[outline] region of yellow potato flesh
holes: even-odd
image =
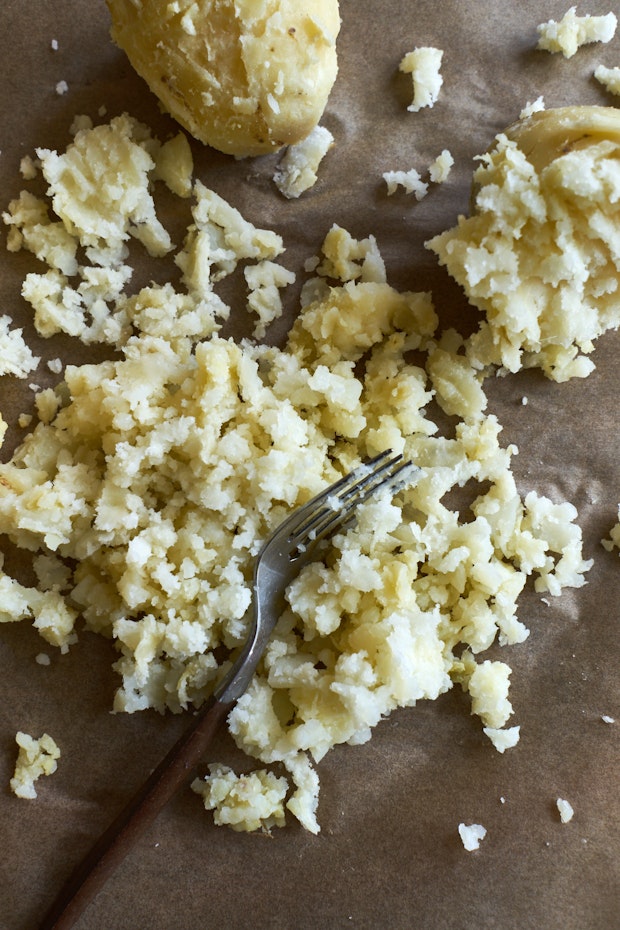
[[[542,170],[556,158],[569,152],[606,140],[620,144],[620,111],[610,107],[596,106],[569,106],[560,108],[539,111],[515,123],[505,131],[506,136],[517,144],[519,148],[537,171]]]
[[[303,140],[318,123],[323,113],[337,73],[336,39],[341,25],[337,0],[152,0],[107,0],[112,19],[112,39],[124,50],[136,71],[142,76],[170,114],[197,139],[221,151],[238,156],[257,156]]]

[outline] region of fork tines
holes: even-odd
[[[392,450],[386,450],[359,466],[332,486],[330,493],[295,529],[288,539],[299,551],[318,541],[329,537],[349,523],[359,505],[363,503],[380,490],[390,490],[393,495],[408,483],[414,471],[419,470],[404,458],[402,454],[393,455]]]

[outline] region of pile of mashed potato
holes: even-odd
[[[475,209],[470,217],[459,217],[458,225],[426,243],[465,291],[469,301],[486,315],[477,332],[469,339],[464,351],[474,368],[482,370],[495,365],[513,373],[522,368],[539,367],[550,378],[559,382],[588,375],[595,367],[591,357],[595,338],[620,326],[620,236],[617,223],[617,205],[620,194],[620,124],[611,109],[588,107],[533,113],[516,129],[516,140],[500,134],[474,174]],[[547,156],[549,146],[544,144],[545,123],[550,117],[557,132],[558,151],[550,159],[536,157],[539,148]],[[570,140],[572,118],[584,119],[584,132],[560,151],[562,123]],[[527,155],[518,144],[519,133],[529,132],[528,142],[533,154]],[[605,117],[610,137],[604,138],[596,122]],[[587,120],[592,119],[592,132],[588,135]]]
[[[581,586],[587,568],[574,506],[531,493],[522,499],[510,469],[515,446],[502,447],[500,423],[486,411],[482,371],[471,363],[457,332],[437,334],[438,320],[430,293],[399,293],[389,285],[375,239],[357,240],[335,225],[303,293],[302,306],[283,349],[220,335],[229,311],[216,286],[241,266],[248,285],[248,307],[261,334],[282,308],[280,292],[294,277],[277,260],[285,248],[278,234],[256,227],[192,175],[191,155],[183,135],[162,145],[138,122],[125,115],[98,127],[79,120],[67,152],[37,151],[38,163],[49,188],[45,200],[25,191],[5,212],[9,249],[29,248],[43,263],[42,271],[29,273],[22,287],[41,335],[62,332],[115,347],[115,357],[97,364],[67,365],[58,387],[37,394],[37,425],[0,469],[0,528],[16,546],[31,553],[39,584],[31,586],[0,572],[0,621],[31,620],[45,641],[66,651],[75,641],[79,624],[113,639],[118,650],[115,711],[180,710],[201,704],[247,634],[253,563],[263,541],[288,513],[363,459],[391,447],[421,467],[419,479],[392,498],[379,495],[361,508],[356,526],[336,538],[329,557],[306,567],[288,589],[287,604],[249,689],[231,713],[227,724],[238,746],[280,775],[237,776],[219,765],[194,786],[220,821],[245,830],[282,824],[285,805],[309,831],[317,832],[318,762],[337,743],[363,744],[381,719],[395,709],[439,696],[457,683],[470,693],[473,711],[500,752],[517,742],[518,727],[505,728],[511,716],[508,664],[483,657],[492,644],[521,644],[529,633],[517,616],[517,601],[530,575],[537,591],[557,596],[564,586]],[[135,239],[158,261],[172,258],[182,272],[180,285],[154,284],[130,293],[129,239]],[[192,222],[176,252],[156,210],[160,182],[192,202]],[[468,512],[449,506],[450,491],[470,483],[479,489]],[[532,172],[529,222],[543,207]],[[521,158],[506,143],[495,158]],[[490,158],[483,170],[499,170]]]

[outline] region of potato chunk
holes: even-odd
[[[337,0],[175,0],[107,0],[112,18],[112,38],[124,50],[136,71],[142,76],[170,114],[197,139],[221,151],[239,156],[256,156],[303,140],[320,120],[337,73],[336,39],[341,25]]]

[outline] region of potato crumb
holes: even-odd
[[[52,663],[49,655],[45,653],[38,653],[35,657],[35,662],[42,666],[48,666]]]
[[[38,170],[36,163],[31,156],[27,155],[20,160],[20,171],[21,175],[24,180],[33,180],[37,175]]]
[[[413,51],[406,54],[400,62],[399,70],[412,76],[414,96],[412,103],[406,108],[411,112],[417,112],[424,108],[432,108],[438,99],[443,82],[443,78],[440,71],[443,54],[442,50],[432,47],[416,47]]]
[[[614,67],[610,68],[603,65],[599,65],[594,72],[595,79],[604,86],[607,91],[615,95],[620,95],[620,67]]]
[[[484,727],[483,731],[493,744],[499,753],[503,753],[506,749],[513,748],[519,742],[520,734],[520,726],[516,726],[505,729],[489,727]]]
[[[576,15],[576,7],[572,6],[564,15],[560,21],[551,20],[536,27],[539,36],[537,48],[554,53],[561,52],[566,59],[571,58],[582,45],[596,42],[607,43],[614,37],[617,25],[617,18],[611,11],[608,15],[594,16],[590,15],[580,16]]]
[[[0,375],[10,374],[20,378],[24,378],[38,367],[40,357],[35,356],[24,341],[22,334],[23,329],[9,329],[11,321],[7,315],[2,315],[0,319]]]
[[[153,176],[164,181],[171,191],[181,197],[185,198],[190,196],[192,191],[193,157],[189,143],[184,133],[180,132],[175,136],[160,146],[155,157],[155,168]]]
[[[574,815],[574,811],[572,805],[566,800],[561,798],[557,798],[556,804],[560,817],[561,823],[567,823],[571,821]]]
[[[296,199],[311,188],[317,181],[319,167],[323,159],[334,143],[334,138],[331,132],[322,126],[316,126],[305,139],[287,148],[279,163],[274,175],[274,182],[282,194],[289,199]]]
[[[391,171],[383,173],[383,178],[386,183],[388,196],[393,195],[399,186],[404,188],[407,194],[414,194],[418,201],[425,197],[429,188],[429,183],[422,180],[422,177],[416,169],[412,168],[407,171]],[[444,149],[429,166],[428,171],[429,180],[433,183],[442,183],[447,179],[455,161],[448,149]]]
[[[251,832],[260,829],[267,833],[274,827],[282,827],[285,821],[284,802],[288,786],[287,780],[265,770],[260,770],[244,775],[237,775],[228,767],[218,764],[209,765],[209,774],[203,779],[195,779],[191,786],[193,791],[202,796],[205,808],[214,811],[214,821],[218,826],[227,825],[238,831]]]
[[[508,700],[509,677],[511,672],[510,668],[503,662],[485,660],[482,664],[474,666],[466,685],[472,699],[472,712],[480,716],[494,745],[503,745],[506,740],[510,741],[511,735],[518,734],[518,728],[512,728],[500,737],[496,734],[504,725],[513,712],[512,706]]]
[[[57,95],[61,96],[65,95],[68,91],[68,84],[64,79],[56,83],[55,90]]]
[[[458,827],[458,831],[465,850],[470,851],[474,851],[478,849],[481,841],[486,837],[487,831],[485,827],[475,823],[468,825],[464,823],[460,823]]]
[[[268,261],[263,261],[253,265],[245,266],[244,275],[250,291],[248,298],[248,309],[259,317],[253,332],[254,339],[261,339],[265,336],[268,325],[283,314],[283,305],[279,290],[294,283],[296,275],[275,262]]]
[[[429,166],[429,176],[432,183],[442,183],[446,181],[454,164],[454,158],[448,149],[444,149]]]
[[[48,734],[44,734],[40,739],[36,739],[23,732],[19,731],[16,736],[16,740],[19,750],[15,769],[15,773],[10,782],[11,789],[18,797],[26,799],[33,799],[37,797],[35,782],[40,776],[53,774],[57,768],[57,761],[61,756],[60,750],[53,739]]]
[[[408,195],[413,193],[418,201],[423,199],[426,195],[428,190],[428,184],[422,181],[421,176],[416,169],[412,168],[407,171],[402,170],[398,171],[389,171],[384,173],[383,177],[386,183],[388,196],[393,195],[399,186],[403,188]]]
[[[524,108],[521,111],[519,115],[519,119],[525,119],[535,113],[545,111],[545,105],[543,96],[542,95],[532,102],[528,102]]]

